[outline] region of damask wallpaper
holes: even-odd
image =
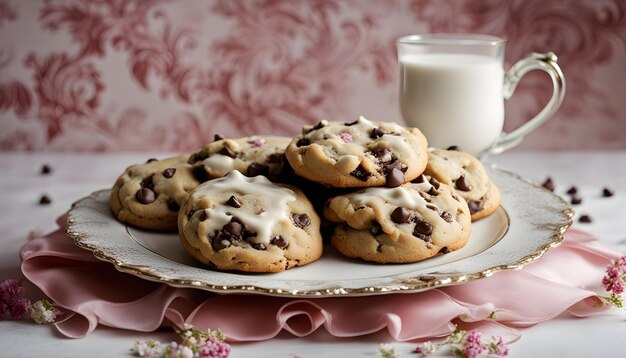
[[[557,115],[523,142],[522,148],[559,149],[626,148],[626,0],[404,0],[400,1],[384,0],[258,0],[188,1],[164,0],[60,0],[38,1],[0,0],[0,149],[5,150],[96,151],[140,150],[190,151],[211,140],[216,132],[230,137],[256,133],[294,135],[303,124],[323,119],[350,120],[361,114],[372,119],[402,122],[398,107],[398,71],[394,40],[405,34],[434,32],[494,34],[507,38],[507,67],[528,53],[554,51],[558,56],[567,80],[566,100]],[[543,73],[528,75],[507,105],[506,129],[514,129],[537,112],[551,95],[551,83]]]

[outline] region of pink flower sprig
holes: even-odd
[[[606,291],[610,293],[610,296],[601,296],[606,302],[618,308],[623,308],[623,300],[621,295],[624,291],[626,280],[626,254],[620,258],[616,260],[614,260],[607,266],[605,275],[602,280],[602,283]]]
[[[183,330],[176,331],[182,340],[181,343],[174,342],[164,345],[159,342],[152,340],[146,341],[136,340],[131,350],[134,355],[140,357],[149,357],[153,358],[158,357],[195,358],[225,358],[229,357],[231,350],[230,345],[225,342],[225,338],[220,330],[211,330],[201,331],[187,325]]]
[[[258,148],[259,147],[263,146],[265,143],[265,139],[261,138],[256,138],[258,139],[254,139],[247,142],[252,145],[252,147]]]
[[[30,305],[30,301],[22,296],[23,292],[23,288],[20,282],[14,279],[8,279],[1,283],[0,284],[0,320],[8,320],[6,319],[18,320],[24,318],[28,312],[28,309]]]
[[[418,346],[415,351],[423,356],[427,356],[440,349],[447,346],[452,354],[459,357],[473,358],[477,357],[487,350],[488,354],[500,356],[507,356],[509,352],[509,348],[505,344],[501,336],[492,336],[490,341],[486,343],[482,341],[482,335],[480,331],[476,330],[465,331],[457,329],[453,334],[448,337],[446,341],[438,344],[434,344],[428,341]]]
[[[346,132],[340,132],[338,135],[343,142],[348,143],[352,143],[353,139],[352,135],[350,133]]]

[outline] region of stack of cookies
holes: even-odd
[[[470,237],[471,223],[492,214],[499,207],[499,191],[478,159],[455,148],[441,149],[427,148],[427,140],[417,128],[406,128],[395,123],[373,122],[362,117],[347,123],[322,121],[314,126],[305,126],[301,135],[291,139],[263,136],[229,139],[216,136],[215,141],[193,153],[162,160],[150,160],[146,163],[129,167],[114,184],[110,199],[111,209],[118,220],[144,229],[178,231],[182,245],[194,258],[213,269],[252,272],[276,272],[310,263],[321,257],[323,249],[322,230],[334,247],[345,256],[380,263],[408,263],[451,252],[464,246]]]

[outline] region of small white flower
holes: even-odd
[[[52,323],[56,318],[58,312],[54,307],[52,303],[45,299],[33,303],[35,304],[30,305],[29,309],[31,317],[36,323],[41,324]]]
[[[427,341],[420,346],[421,354],[425,356],[432,354],[436,349],[436,347],[429,341]]]
[[[378,348],[378,351],[381,357],[386,358],[397,358],[394,347],[387,343],[381,343]]]

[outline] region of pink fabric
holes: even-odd
[[[186,322],[200,328],[220,328],[232,341],[253,341],[270,339],[284,329],[296,336],[306,336],[322,326],[331,334],[338,337],[361,336],[384,329],[398,342],[446,335],[454,330],[453,321],[472,327],[479,326],[515,338],[513,327],[524,327],[554,318],[565,311],[581,317],[606,309],[595,292],[602,292],[601,282],[606,264],[621,255],[604,247],[596,240],[584,232],[569,230],[562,246],[548,252],[540,261],[530,264],[521,270],[501,272],[484,279],[414,294],[397,294],[351,298],[345,297],[312,299],[282,298],[254,295],[220,295],[194,289],[176,288],[163,284],[146,281],[115,270],[111,264],[97,260],[89,251],[79,248],[59,229],[46,236],[32,240],[22,247],[22,270],[25,276],[67,312],[55,325],[60,332],[69,337],[81,337],[91,333],[100,324],[112,327],[140,331],[153,331],[163,325],[183,326]],[[58,223],[63,226],[63,218]]]
[[[554,51],[558,56],[567,80],[567,95],[560,111],[538,131],[524,140],[522,147],[553,149],[626,148],[626,70],[626,2],[622,0],[527,0],[493,1],[455,0],[350,1],[144,0],[58,0],[38,1],[0,0],[0,127],[0,150],[114,151],[118,150],[191,151],[210,141],[216,132],[229,136],[257,134],[294,135],[302,125],[324,119],[348,120],[362,114],[373,119],[402,121],[398,107],[398,72],[394,42],[399,36],[415,33],[487,33],[507,38],[507,67],[527,53]],[[526,76],[507,105],[507,131],[517,127],[539,111],[551,94],[550,81],[540,72]]]

